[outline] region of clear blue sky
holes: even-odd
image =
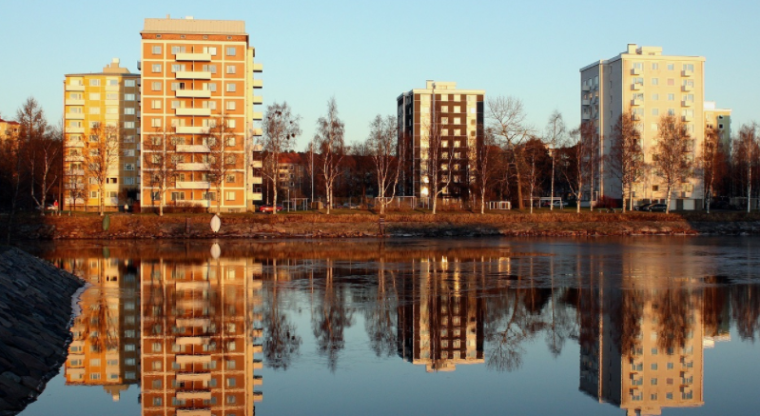
[[[396,114],[395,98],[402,92],[425,86],[425,80],[456,81],[461,88],[486,89],[487,96],[512,95],[523,99],[530,124],[542,128],[553,109],[559,109],[569,126],[579,124],[579,68],[596,60],[610,58],[624,50],[628,43],[663,47],[665,54],[706,56],[706,98],[734,110],[734,132],[741,123],[760,119],[760,107],[754,100],[760,97],[757,19],[760,14],[760,2],[752,1],[569,1],[414,1],[299,1],[207,0],[114,2],[82,0],[73,1],[5,0],[0,8],[3,17],[0,32],[3,48],[0,70],[0,114],[9,119],[28,96],[36,96],[52,121],[62,118],[62,82],[64,73],[98,71],[115,56],[134,73],[139,56],[140,32],[145,17],[182,17],[190,15],[198,19],[244,20],[259,62],[264,64],[264,103],[286,101],[303,117],[299,151],[313,135],[316,119],[324,113],[328,97],[335,95],[349,141],[364,141],[370,121],[376,114]]]

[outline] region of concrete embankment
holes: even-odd
[[[92,215],[68,217],[28,217],[19,221],[15,229],[15,237],[19,239],[130,239],[160,238],[164,239],[201,238],[309,238],[376,237],[382,235],[388,237],[464,237],[491,236],[559,236],[563,237],[586,236],[663,235],[727,235],[760,234],[760,215],[735,213],[706,215],[702,214],[614,213],[585,213],[490,214],[442,213],[437,215],[393,213],[386,215],[381,225],[378,215],[365,213],[349,215],[301,214],[268,215],[256,214],[222,214],[222,227],[218,234],[213,233],[209,225],[211,215],[175,214],[162,217],[151,215],[111,215],[106,228],[101,217]]]
[[[47,381],[55,375],[65,360],[70,336],[69,328],[71,321],[72,296],[83,282],[74,276],[59,269],[51,264],[17,249],[0,247],[0,416],[13,415],[22,410],[42,392]]]

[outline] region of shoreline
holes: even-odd
[[[259,214],[223,214],[221,230],[214,234],[209,224],[213,214],[174,214],[161,217],[154,215],[110,214],[107,228],[102,217],[95,215],[55,216],[32,216],[20,217],[14,227],[14,240],[165,239],[203,239],[236,238],[266,239],[279,238],[310,239],[355,238],[389,238],[396,239],[420,237],[435,238],[500,236],[505,237],[575,237],[610,236],[687,235],[760,235],[760,214],[728,212],[708,214],[702,212],[671,214],[641,213],[562,213],[542,212],[533,214],[513,213],[503,214],[440,213],[436,215],[421,213],[388,213],[381,222],[379,215],[368,213],[326,215],[317,213],[265,215]]]

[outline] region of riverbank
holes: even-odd
[[[70,334],[72,296],[83,283],[78,278],[18,249],[0,247],[0,416],[16,414],[43,391],[46,383],[57,373],[66,357]]]
[[[422,237],[534,236],[568,237],[577,236],[682,235],[760,235],[760,213],[723,212],[707,214],[702,212],[676,213],[669,214],[632,212],[627,213],[573,212],[540,212],[532,214],[519,212],[479,214],[465,213],[440,213],[436,215],[417,211],[405,213],[389,213],[381,220],[379,215],[368,213],[342,213],[327,215],[322,213],[252,214],[223,214],[221,230],[214,234],[209,225],[211,214],[173,214],[160,217],[153,214],[110,214],[107,227],[102,217],[93,214],[69,216],[19,216],[13,235],[15,240],[120,239],[291,238]]]

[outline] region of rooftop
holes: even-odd
[[[175,33],[198,34],[215,34],[238,35],[246,35],[245,28],[245,22],[240,20],[196,20],[190,16],[178,19],[173,19],[168,16],[165,18],[146,18],[144,21],[144,30],[140,33]]]

